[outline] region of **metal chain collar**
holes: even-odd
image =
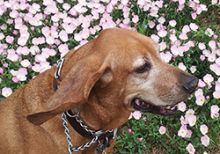
[[[68,146],[68,150],[69,154],[72,154],[73,151],[78,152],[78,151],[82,151],[89,147],[93,144],[97,142],[98,138],[98,136],[95,136],[91,141],[87,142],[86,143],[81,145],[82,146],[74,147],[73,147],[71,139],[70,132],[68,126],[68,122],[65,114],[63,112],[62,117],[64,129],[64,132],[66,136]]]
[[[113,135],[115,138],[117,131],[116,132],[117,128],[104,131],[102,130],[97,130],[99,131],[90,128],[87,126],[83,120],[81,120],[79,113],[79,112],[76,113],[72,115],[68,113],[70,112],[66,111],[65,113],[70,117],[74,117],[81,126],[88,132],[95,136],[99,136],[106,133],[112,133],[112,131],[114,135]]]
[[[107,133],[112,133],[113,131],[113,140],[116,136],[117,132],[117,128],[105,131],[101,130],[97,131],[89,128],[88,127],[84,122],[84,121],[81,120],[79,116],[79,113],[77,113],[73,115],[71,115],[67,112],[63,113],[62,115],[63,125],[65,130],[64,131],[64,132],[66,136],[68,146],[68,150],[69,154],[72,154],[73,151],[78,152],[76,151],[81,151],[85,150],[85,149],[90,147],[92,144],[97,143],[98,140],[100,135]],[[94,137],[92,140],[85,143],[78,147],[73,147],[71,139],[70,132],[68,126],[68,121],[66,117],[65,113],[69,116],[72,117],[74,117],[77,121],[87,132],[91,133]]]

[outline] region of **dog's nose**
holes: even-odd
[[[191,75],[187,75],[187,77],[186,75],[183,82],[183,86],[182,84],[184,90],[188,93],[191,94],[195,91],[199,80],[198,81],[198,77],[197,79],[196,77]]]

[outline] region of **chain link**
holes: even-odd
[[[68,150],[69,154],[72,154],[73,151],[77,152],[78,151],[82,151],[86,149],[87,148],[88,148],[93,144],[97,142],[98,138],[98,136],[95,136],[91,141],[87,142],[86,143],[81,145],[82,146],[77,147],[73,147],[71,138],[70,133],[68,126],[68,122],[65,114],[63,112],[62,117],[64,129],[64,132],[66,136],[68,146]]]
[[[115,133],[117,132],[117,128],[104,131],[102,130],[97,130],[99,131],[90,128],[87,126],[83,120],[81,120],[78,112],[72,115],[68,113],[70,112],[66,111],[66,114],[70,117],[74,117],[76,120],[81,126],[82,127],[88,132],[94,135],[95,136],[99,136],[105,133],[110,133],[114,132],[114,138],[116,134]]]
[[[58,60],[57,65],[57,69],[54,75],[54,79],[59,79],[61,72],[62,67],[64,62],[64,58],[60,58],[62,59]]]

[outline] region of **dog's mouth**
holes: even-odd
[[[137,110],[145,112],[150,112],[155,114],[166,115],[172,115],[176,113],[177,109],[177,104],[176,104],[169,106],[158,106],[154,105],[150,102],[148,102],[140,98],[134,98],[133,100],[132,98],[131,104],[134,109]]]

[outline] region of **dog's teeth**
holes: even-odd
[[[175,110],[176,106],[175,106],[171,108],[171,110]]]
[[[140,105],[140,100],[138,99],[136,99],[135,102],[137,105]]]
[[[167,105],[166,109],[170,109],[172,107],[168,106]]]

